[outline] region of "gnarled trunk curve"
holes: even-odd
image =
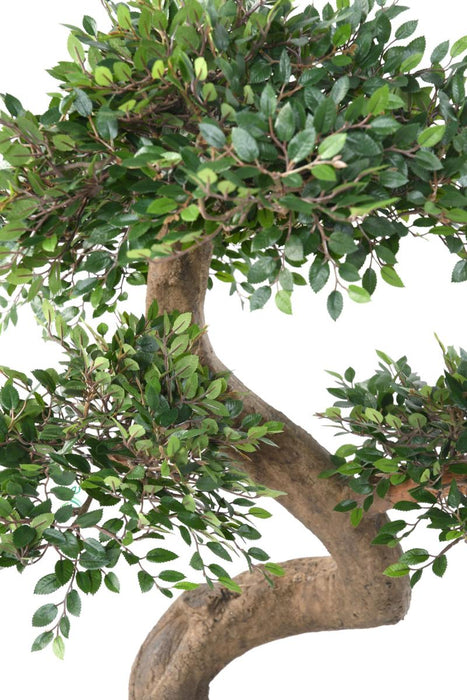
[[[129,692],[129,700],[208,700],[210,682],[230,661],[256,646],[278,639],[306,632],[371,627],[399,622],[409,607],[410,590],[406,579],[388,579],[381,572],[400,555],[398,550],[370,545],[379,528],[387,519],[385,514],[367,515],[357,529],[351,527],[345,514],[333,511],[334,505],[346,496],[345,487],[336,479],[320,480],[317,475],[329,466],[329,454],[308,433],[247,389],[235,376],[229,382],[233,389],[242,393],[246,412],[259,412],[265,420],[278,420],[285,424],[283,433],[274,436],[277,447],[265,446],[243,460],[242,467],[253,479],[271,488],[286,492],[278,501],[318,537],[330,552],[330,557],[300,558],[283,563],[287,575],[275,580],[274,588],[268,587],[261,573],[243,573],[235,578],[244,591],[241,595],[233,594],[218,586],[211,590],[206,585],[180,596],[156,625],[142,645],[132,668]],[[148,276],[147,305],[156,299],[161,311],[191,311],[195,322],[204,326],[203,306],[212,248],[208,243],[174,258],[151,263]],[[199,352],[201,359],[215,371],[226,370],[215,354],[205,333],[200,343]]]

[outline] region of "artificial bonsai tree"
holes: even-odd
[[[51,572],[38,581],[35,592],[54,596],[34,614],[33,625],[43,629],[32,646],[37,651],[49,645],[62,658],[72,616],[80,614],[82,594],[96,593],[103,581],[112,592],[120,589],[115,569],[125,562],[134,568],[143,592],[155,587],[168,596],[185,589],[148,637],[135,662],[130,682],[130,698],[207,698],[210,679],[233,658],[256,645],[304,631],[375,626],[399,621],[407,610],[410,589],[427,565],[442,576],[448,549],[465,537],[466,355],[443,348],[446,370],[434,387],[424,384],[403,359],[395,361],[380,352],[381,366],[367,382],[356,382],[352,367],[338,375],[337,404],[323,414],[356,439],[331,456],[312,437],[244,387],[214,354],[204,326],[203,299],[214,277],[228,284],[254,312],[272,299],[280,311],[291,314],[293,287],[308,284],[314,294],[326,288],[328,313],[337,320],[346,296],[356,303],[368,303],[378,284],[404,285],[396,270],[398,249],[410,233],[437,236],[456,257],[452,282],[467,279],[465,188],[467,182],[464,73],[467,38],[438,45],[424,68],[425,39],[414,36],[417,21],[400,22],[401,6],[367,0],[294,10],[288,2],[136,0],[127,4],[105,2],[111,25],[103,32],[89,15],[70,32],[69,58],[50,71],[60,85],[44,115],[31,115],[13,95],[2,96],[0,152],[7,166],[0,170],[2,325],[15,324],[20,304],[30,304],[49,341],[60,344],[65,358],[61,369],[34,370],[31,377],[5,366],[0,399],[0,566],[23,568],[50,556]],[[254,501],[260,495],[274,496],[322,540],[331,556],[273,563],[259,546],[255,520],[269,514]],[[423,549],[400,550],[399,542],[411,527],[405,518],[391,523],[383,512],[393,505],[440,531],[441,550],[432,555]],[[190,574],[177,568],[167,536],[176,532],[193,551]],[[124,310],[128,285],[147,285],[145,314]],[[235,552],[245,558],[246,573],[232,579],[227,568]]]

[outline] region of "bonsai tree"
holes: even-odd
[[[427,566],[442,576],[448,550],[466,537],[466,353],[442,346],[446,369],[434,386],[426,385],[402,358],[395,361],[380,351],[381,366],[369,380],[357,382],[353,368],[337,374],[336,404],[322,414],[351,437],[332,457],[311,436],[242,385],[214,354],[205,329],[203,303],[213,277],[227,284],[253,312],[269,302],[290,315],[295,287],[309,285],[311,295],[323,291],[330,316],[337,321],[345,301],[368,303],[379,284],[404,285],[396,269],[401,240],[411,234],[438,237],[455,257],[452,282],[467,280],[465,186],[467,182],[464,73],[467,37],[438,45],[424,64],[425,39],[414,36],[417,21],[400,22],[401,7],[369,0],[295,11],[288,2],[136,0],[128,4],[104,2],[111,24],[103,31],[89,15],[70,32],[69,58],[50,70],[60,86],[44,115],[33,115],[10,93],[2,96],[0,151],[6,166],[0,169],[2,328],[15,323],[22,304],[30,305],[48,340],[63,349],[62,368],[34,370],[31,376],[4,366],[0,402],[0,566],[22,570],[47,556],[51,572],[39,579],[34,592],[53,597],[37,609],[32,624],[41,630],[32,647],[36,652],[50,645],[61,659],[73,617],[80,614],[83,595],[96,593],[103,582],[110,591],[119,591],[118,567],[133,566],[143,593],[155,588],[168,597],[184,590],[142,645],[130,678],[130,698],[207,698],[209,682],[230,660],[261,643],[306,631],[372,627],[399,621],[408,609],[410,590]],[[331,556],[274,563],[258,545],[257,521],[270,515],[255,499],[264,495],[275,498],[323,541]],[[402,553],[399,541],[423,520],[439,532],[441,547],[432,553],[417,547]],[[147,307],[135,314],[125,309],[128,285],[146,285]],[[192,552],[189,572],[179,570],[169,536],[176,533]],[[244,557],[247,572],[233,578],[228,569],[234,553]],[[384,512],[395,506],[401,519],[390,522]]]

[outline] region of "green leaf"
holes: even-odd
[[[290,79],[292,70],[290,60],[288,55],[286,49],[283,50],[280,57],[279,64],[278,78],[284,83],[288,83]]]
[[[291,105],[288,101],[280,110],[277,115],[274,125],[274,129],[277,136],[281,141],[289,141],[292,137],[295,131],[295,120],[293,110]]]
[[[430,58],[431,63],[438,63],[443,60],[443,58],[447,55],[449,48],[449,40],[443,42],[436,46],[431,55]]]
[[[237,155],[242,161],[249,162],[253,161],[259,157],[259,147],[254,137],[246,130],[240,127],[232,127],[232,144]]]
[[[377,283],[377,277],[376,273],[372,268],[368,268],[363,275],[362,280],[362,284],[363,288],[367,290],[370,295],[374,293]]]
[[[206,61],[204,57],[197,57],[194,62],[194,67],[195,75],[198,80],[203,81],[207,79],[208,75],[208,66]]]
[[[96,115],[96,127],[99,134],[104,140],[111,141],[117,137],[118,133],[118,123],[117,114],[111,109],[104,105],[98,111]]]
[[[304,252],[302,240],[296,235],[292,234],[286,243],[284,247],[284,253],[286,258],[291,261],[298,262],[302,261],[304,258]]]
[[[314,126],[317,132],[322,133],[327,133],[333,128],[337,114],[337,109],[336,104],[331,96],[323,100],[318,106],[315,112],[314,119]]]
[[[438,576],[442,577],[446,571],[447,567],[447,559],[446,555],[442,554],[437,557],[433,562],[432,567],[433,573]]]
[[[392,286],[399,287],[404,287],[404,284],[393,267],[386,265],[381,268],[381,276],[383,280],[387,283]]]
[[[264,256],[255,261],[248,272],[247,277],[248,282],[254,284],[262,282],[269,278],[269,277],[275,273],[277,266],[277,261],[273,258]]]
[[[337,80],[333,85],[331,90],[330,95],[332,99],[336,105],[343,101],[349,90],[350,86],[350,81],[348,76],[344,75]]]
[[[38,651],[43,649],[53,640],[54,636],[54,631],[48,631],[40,634],[34,641],[31,648],[31,651]]]
[[[27,525],[20,525],[13,533],[13,542],[16,548],[21,549],[27,546],[33,542],[37,534],[35,529]]]
[[[312,175],[318,179],[323,181],[332,182],[337,179],[336,173],[334,169],[331,165],[325,164],[319,164],[312,167],[311,170]]]
[[[351,234],[339,230],[334,232],[333,232],[329,238],[329,247],[335,254],[340,256],[352,253],[357,250],[357,246]]]
[[[425,147],[431,147],[437,144],[443,137],[446,129],[446,125],[435,125],[429,127],[425,129],[418,135],[417,140],[420,146]]]
[[[159,573],[158,578],[164,581],[169,582],[177,582],[182,580],[186,577],[184,574],[178,571],[174,570],[164,570]]]
[[[351,23],[346,23],[338,26],[332,37],[332,43],[336,48],[346,43],[350,38],[352,31]]]
[[[249,299],[250,305],[250,310],[253,311],[258,309],[263,308],[271,296],[271,288],[267,286],[263,286],[255,290],[252,294]]]
[[[341,313],[343,308],[343,298],[341,292],[337,290],[333,290],[328,297],[327,302],[327,309],[329,314],[333,320],[337,320]]]
[[[291,295],[290,291],[283,290],[279,290],[275,296],[275,303],[279,310],[286,314],[292,314]]]
[[[414,548],[407,551],[400,557],[399,561],[410,566],[419,564],[425,562],[429,558],[429,554],[426,549]]]
[[[105,66],[97,66],[94,72],[94,77],[97,84],[101,86],[106,86],[111,85],[113,81],[113,77],[111,72],[109,68]]]
[[[347,137],[347,133],[341,133],[339,134],[334,134],[325,138],[320,144],[318,150],[321,159],[325,160],[333,158],[337,154],[341,153],[346,141]]]
[[[226,141],[225,135],[218,125],[207,122],[202,122],[199,126],[200,132],[206,142],[209,145],[216,148],[221,148],[225,145]]]
[[[178,558],[178,555],[173,552],[163,548],[156,548],[151,550],[147,553],[146,558],[151,562],[156,563],[160,563],[170,561]]]
[[[49,624],[54,620],[58,613],[58,609],[56,605],[52,604],[45,604],[33,613],[32,624],[35,627],[41,627],[45,626]]]
[[[371,296],[367,290],[356,285],[351,284],[348,288],[348,293],[350,298],[354,301],[358,303],[367,303],[371,301]]]
[[[272,117],[275,115],[277,104],[277,98],[274,90],[271,84],[268,83],[265,88],[264,88],[260,98],[260,109],[264,116],[268,117]]]
[[[460,260],[455,264],[452,274],[451,281],[455,283],[459,283],[467,280],[467,260]]]
[[[266,570],[273,575],[278,576],[283,576],[285,573],[284,569],[279,565],[275,563],[271,562],[269,562],[264,565],[264,569]]]
[[[409,72],[419,65],[423,57],[423,52],[418,52],[411,55],[402,62],[399,70],[401,74],[402,73],[407,73]]]
[[[287,149],[287,153],[290,160],[294,162],[299,162],[307,157],[313,150],[316,137],[316,133],[314,128],[308,128],[297,133],[290,141]]]
[[[59,589],[63,584],[58,579],[55,573],[46,575],[39,580],[36,585],[34,589],[34,593],[39,595],[48,594],[52,593]]]
[[[177,208],[177,203],[172,199],[164,196],[152,201],[147,208],[147,213],[156,215],[160,216],[171,212]]]
[[[120,591],[120,583],[118,578],[114,572],[108,572],[104,578],[104,583],[108,589],[112,592],[119,593]]]
[[[20,400],[18,392],[9,380],[0,391],[0,400],[3,407],[5,409],[8,411],[16,409],[18,405]]]
[[[461,38],[455,42],[451,48],[450,53],[451,57],[453,58],[461,54],[462,53],[467,50],[467,35]]]
[[[248,555],[260,561],[266,561],[269,559],[269,555],[263,550],[260,548],[256,547],[252,547],[248,549]]]
[[[103,516],[103,509],[99,509],[97,510],[91,511],[79,516],[76,520],[75,524],[83,528],[92,527],[99,523]]]
[[[327,262],[322,263],[320,260],[316,259],[311,266],[309,272],[309,282],[312,289],[316,294],[324,287],[328,280],[330,275],[329,263]]]
[[[411,20],[404,23],[396,30],[395,35],[395,39],[399,40],[407,38],[413,34],[416,29],[418,25],[418,20]]]
[[[73,88],[73,92],[75,97],[73,104],[76,110],[81,116],[86,117],[91,115],[93,109],[93,105],[92,101],[84,91],[78,88]]]
[[[397,563],[392,564],[385,569],[383,573],[387,576],[392,577],[401,577],[406,575],[410,573],[410,568],[406,564],[399,562],[395,562]]]
[[[58,636],[54,639],[53,644],[53,651],[56,657],[62,660],[64,659],[65,650],[65,647],[63,639],[61,636]]]
[[[154,578],[150,574],[143,570],[140,570],[137,575],[140,588],[143,593],[147,592],[153,588],[154,584]]]

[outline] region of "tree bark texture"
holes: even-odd
[[[234,594],[218,586],[212,590],[205,585],[181,595],[151,631],[140,649],[131,671],[129,700],[208,700],[209,683],[230,661],[256,646],[278,639],[306,632],[371,627],[395,623],[403,618],[409,606],[410,590],[407,578],[386,578],[381,572],[401,554],[398,550],[370,544],[379,529],[387,520],[385,513],[367,514],[357,528],[351,528],[346,514],[333,511],[334,505],[348,495],[344,484],[337,479],[318,479],[319,472],[330,467],[329,454],[304,430],[246,388],[236,377],[231,375],[230,387],[242,395],[246,412],[259,412],[265,420],[278,420],[284,424],[284,431],[274,436],[277,447],[263,445],[259,451],[244,457],[242,467],[256,482],[287,493],[277,500],[321,540],[331,556],[294,559],[282,564],[286,576],[274,579],[274,588],[269,587],[260,572],[243,573],[235,578],[242,588],[242,595]],[[195,322],[204,326],[203,306],[212,249],[208,243],[175,258],[151,263],[148,278],[147,305],[157,299],[160,311],[191,311]],[[205,333],[199,344],[200,359],[214,371],[224,371],[225,367],[215,354]],[[386,510],[390,504],[383,504],[379,510]]]

